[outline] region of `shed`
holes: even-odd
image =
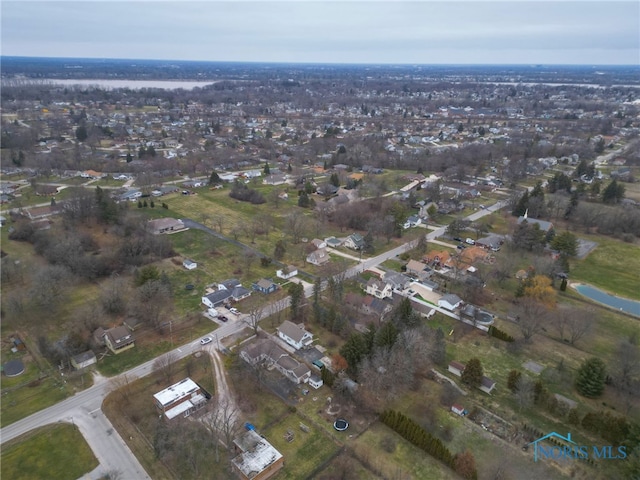
[[[79,370],[85,368],[89,366],[97,363],[97,360],[95,354],[91,349],[87,351],[76,355],[71,358],[71,365],[75,368],[73,369]]]

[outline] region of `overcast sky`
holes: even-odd
[[[640,1],[507,1],[499,2],[478,0],[416,1],[307,1],[181,1],[61,1],[1,0],[1,55],[25,56],[283,62],[468,64],[640,64]]]

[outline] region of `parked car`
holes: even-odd
[[[226,316],[222,315],[218,315],[218,319],[223,322],[227,322],[228,320],[228,318]]]
[[[229,309],[230,312],[236,315],[238,315],[241,313],[234,307],[233,307]]]
[[[475,245],[476,242],[474,240],[470,238],[466,238],[465,242],[470,245]]]
[[[210,337],[205,337],[200,340],[201,345],[205,345],[212,342],[214,340]]]
[[[458,242],[462,242],[463,240],[459,237],[453,237],[453,240]]]

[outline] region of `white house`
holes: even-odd
[[[485,376],[483,376],[481,384],[479,388],[482,391],[488,394],[491,394],[496,385],[496,382],[489,378]]]
[[[309,254],[306,258],[307,262],[312,264],[318,266],[322,265],[330,261],[329,253],[324,249],[318,249]]]
[[[438,300],[438,306],[447,310],[452,311],[459,307],[462,303],[462,301],[457,295],[453,294],[447,294],[443,296]]]
[[[277,270],[276,275],[279,278],[285,279],[289,279],[297,275],[298,271],[296,267],[294,266],[289,265],[289,266],[282,268],[284,269]]]
[[[393,290],[391,285],[387,283],[381,281],[371,277],[367,283],[365,289],[366,293],[380,299],[391,298],[393,294]]]
[[[310,243],[316,247],[316,249],[326,248],[327,247],[327,243],[323,240],[319,239],[313,239]]]
[[[97,363],[96,357],[92,349],[87,351],[76,355],[71,358],[71,365],[77,370],[84,368]]]
[[[320,377],[315,375],[311,375],[308,380],[308,384],[315,389],[319,388],[323,385],[323,381]]]
[[[189,259],[185,259],[183,262],[183,265],[186,269],[191,270],[196,269],[197,267],[197,263]]]
[[[412,228],[422,224],[422,220],[418,216],[414,215],[409,217],[408,217],[406,221],[403,226],[404,229]]]
[[[280,338],[290,345],[297,349],[310,345],[313,341],[313,335],[302,327],[297,325],[292,322],[285,320],[277,329],[278,337]]]
[[[347,237],[344,243],[345,247],[355,250],[361,250],[364,246],[364,239],[361,235],[357,233],[353,233],[353,234]]]
[[[463,416],[465,415],[465,411],[464,407],[458,404],[453,404],[451,407],[451,411],[461,416]]]
[[[448,371],[452,373],[457,376],[461,377],[463,370],[464,372],[465,365],[459,362],[455,361],[451,361],[448,366]]]

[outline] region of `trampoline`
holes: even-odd
[[[4,364],[3,369],[4,372],[7,377],[14,377],[20,375],[24,372],[25,368],[22,360],[18,359],[14,359],[9,361]]]
[[[337,419],[334,423],[334,428],[338,431],[343,431],[347,429],[349,425],[349,423],[344,419]]]

